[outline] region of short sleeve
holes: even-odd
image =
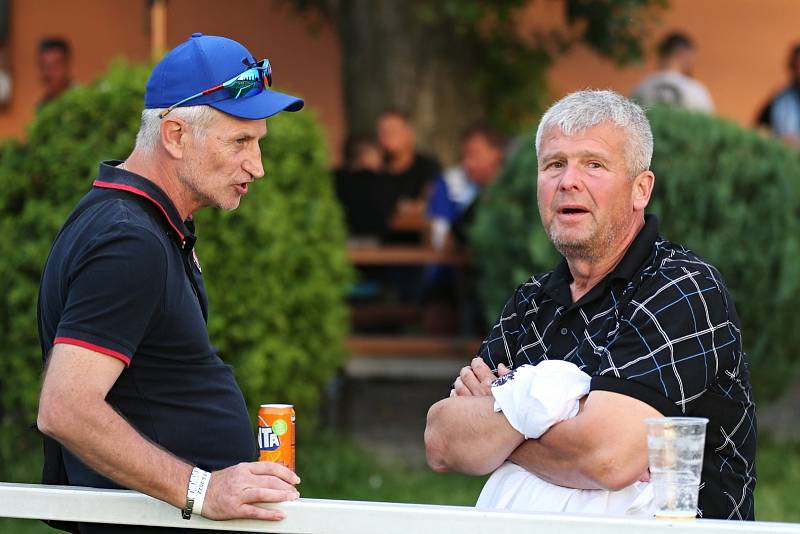
[[[800,135],[800,99],[794,94],[790,92],[784,92],[777,97],[771,109],[771,122],[772,128],[776,135],[780,136],[795,135]]]
[[[129,226],[116,225],[96,238],[74,258],[68,268],[65,303],[54,342],[82,346],[117,358],[129,365],[163,297],[166,277],[166,253],[160,240],[148,230]]]
[[[440,218],[450,222],[454,221],[455,215],[455,211],[449,198],[447,187],[445,180],[440,175],[434,183],[432,192],[427,207],[427,214],[429,218]]]
[[[592,390],[604,390],[617,392],[636,398],[652,406],[667,416],[686,414],[694,401],[700,397],[725,369],[733,369],[741,357],[739,330],[734,322],[735,312],[729,309],[729,302],[724,288],[718,280],[701,271],[683,268],[662,271],[643,284],[622,314],[617,333],[605,347],[596,347],[600,354],[600,366],[592,381]]]
[[[519,287],[505,305],[497,321],[481,345],[477,356],[482,358],[494,372],[500,364],[512,367],[518,344],[518,337],[521,331],[521,320],[525,312],[519,308],[521,302],[525,300],[521,298],[524,285]]]
[[[695,96],[696,104],[696,109],[709,113],[713,113],[715,109],[711,95],[707,88],[701,83],[696,81],[696,92]]]

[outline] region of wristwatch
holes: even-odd
[[[187,494],[185,506],[181,511],[182,519],[189,520],[194,512],[201,514],[204,500],[211,474],[197,467],[194,467],[191,474],[187,490]]]

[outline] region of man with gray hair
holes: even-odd
[[[542,224],[564,260],[550,273],[533,276],[515,290],[473,361],[460,372],[449,398],[435,403],[429,411],[425,439],[429,465],[436,470],[483,474],[506,469],[504,476],[521,492],[531,487],[508,475],[509,462],[558,489],[606,491],[611,499],[649,480],[644,418],[662,416],[693,416],[709,418],[698,510],[702,518],[753,519],[756,423],[746,356],[742,349],[739,322],[732,300],[719,272],[692,252],[659,236],[656,217],[645,214],[656,178],[649,169],[654,143],[647,118],[639,106],[612,91],[581,91],[566,96],[545,112],[536,135],[538,206]],[[487,498],[485,489],[481,504],[500,508],[551,511],[597,512],[597,507],[576,508],[569,495],[551,499],[553,492],[543,491],[537,501],[505,494],[500,500]],[[605,513],[626,514],[635,510],[638,490],[618,506],[605,505]],[[504,493],[496,484],[489,493]]]
[[[39,405],[38,427],[45,435],[44,483],[138,490],[177,507],[184,519],[201,516],[216,520],[238,518],[282,520],[283,512],[256,504],[297,499],[299,478],[282,464],[257,461],[257,446],[245,401],[230,367],[220,358],[207,333],[208,303],[195,247],[193,213],[206,206],[233,210],[264,171],[259,143],[268,130],[264,119],[282,111],[296,111],[303,107],[303,100],[271,90],[272,72],[268,59],[257,61],[244,46],[230,39],[197,33],[167,54],[155,67],[147,83],[141,126],[134,150],[125,161],[102,161],[94,186],[77,205],[56,237],[42,276],[38,311],[40,340],[46,365]],[[175,531],[137,526],[80,524],[80,533],[152,532]]]

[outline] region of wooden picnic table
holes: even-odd
[[[350,259],[353,264],[362,266],[377,265],[391,266],[396,265],[411,265],[442,264],[454,266],[464,266],[469,264],[469,259],[467,255],[461,252],[440,251],[428,246],[398,245],[361,244],[347,246],[347,251]]]

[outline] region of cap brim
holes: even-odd
[[[299,98],[273,90],[267,89],[256,95],[237,99],[230,98],[207,104],[212,107],[235,117],[251,120],[265,119],[283,111],[295,112],[303,108],[305,102]]]

